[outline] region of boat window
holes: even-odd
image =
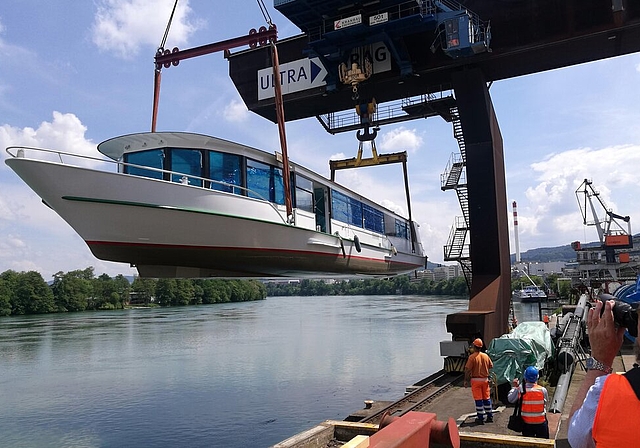
[[[363,227],[362,203],[359,201],[334,190],[331,191],[332,202],[332,213],[333,218],[339,221],[352,224],[359,227]]]
[[[384,213],[370,206],[363,204],[362,206],[363,214],[364,228],[373,231],[380,233],[384,233]]]
[[[124,155],[124,162],[127,163],[155,168],[161,170],[163,169],[164,155],[164,151],[161,149],[150,150],[130,153]],[[124,168],[124,173],[156,179],[162,179],[164,174],[160,171],[156,171],[125,165]]]
[[[171,149],[171,166],[170,170],[182,174],[172,174],[171,180],[174,182],[188,183],[189,185],[202,186],[202,180],[190,176],[202,177],[202,154],[200,150],[186,149]]]
[[[407,239],[409,239],[409,235],[407,222],[396,219],[395,222],[395,226],[396,236],[401,237]]]
[[[310,212],[314,212],[313,193],[313,182],[301,176],[296,174],[295,179],[295,203],[297,208]]]
[[[307,191],[313,191],[313,182],[310,180],[297,174],[296,175],[295,177],[296,187],[303,189]]]
[[[284,204],[284,189],[281,169],[267,164],[248,159],[247,162],[247,180],[248,196],[255,198],[265,199],[278,204]]]
[[[209,153],[209,178],[216,181],[225,182],[222,184],[211,181],[211,188],[215,190],[235,193],[236,194],[241,194],[241,189],[232,187],[231,185],[242,185],[241,156],[211,151]]]

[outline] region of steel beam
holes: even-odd
[[[485,78],[479,68],[461,70],[453,74],[452,79],[465,142],[467,160],[466,169],[468,191],[470,246],[470,257],[472,261],[472,282],[470,294],[469,311],[464,314],[473,317],[474,322],[483,321],[477,329],[488,346],[490,340],[505,333],[507,328],[510,299],[510,269],[508,220],[503,145],[496,115],[491,100]]]

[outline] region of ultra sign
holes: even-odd
[[[310,59],[306,58],[286,63],[280,65],[280,81],[283,95],[326,85],[325,78],[328,72],[321,63],[318,57]],[[269,67],[258,71],[258,100],[262,100],[274,97],[274,81],[273,68]]]

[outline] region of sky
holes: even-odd
[[[4,0],[0,5],[0,149],[14,145],[36,146],[99,157],[95,145],[114,136],[150,130],[153,87],[153,56],[162,39],[175,0]],[[618,214],[631,216],[632,230],[640,214],[640,175],[640,53],[492,83],[490,92],[503,137],[511,252],[515,253],[511,203],[517,200],[520,253],[535,248],[598,240],[594,226],[584,226],[575,192],[584,179],[590,179],[609,208]],[[164,71],[157,129],[203,133],[271,151],[279,150],[278,130],[274,124],[248,111],[228,76],[228,63],[220,53],[185,61]],[[38,271],[48,281],[54,274],[93,266],[96,274],[133,275],[136,271],[128,265],[97,260],[76,232],[36,196],[4,163],[7,153],[0,151],[0,271]],[[462,215],[454,191],[440,191],[440,177],[452,153],[458,151],[451,125],[438,117],[382,127],[377,140],[378,153],[407,151],[412,214],[419,224],[422,241],[431,262],[443,262],[443,250],[456,216]],[[167,47],[189,48],[244,35],[266,23],[255,0],[218,1],[180,0],[167,41]],[[290,159],[329,177],[329,159],[356,156],[358,145],[354,132],[330,136],[314,118],[289,122],[286,126]],[[337,172],[336,181],[407,216],[401,166],[393,166]],[[281,39],[298,34],[299,30],[273,8],[273,1],[265,2]]]

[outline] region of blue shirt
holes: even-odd
[[[568,430],[568,441],[572,448],[595,448],[595,443],[592,436],[592,430],[601,392],[605,381],[608,375],[596,377],[595,383],[590,388],[581,407],[575,412],[571,419]]]

